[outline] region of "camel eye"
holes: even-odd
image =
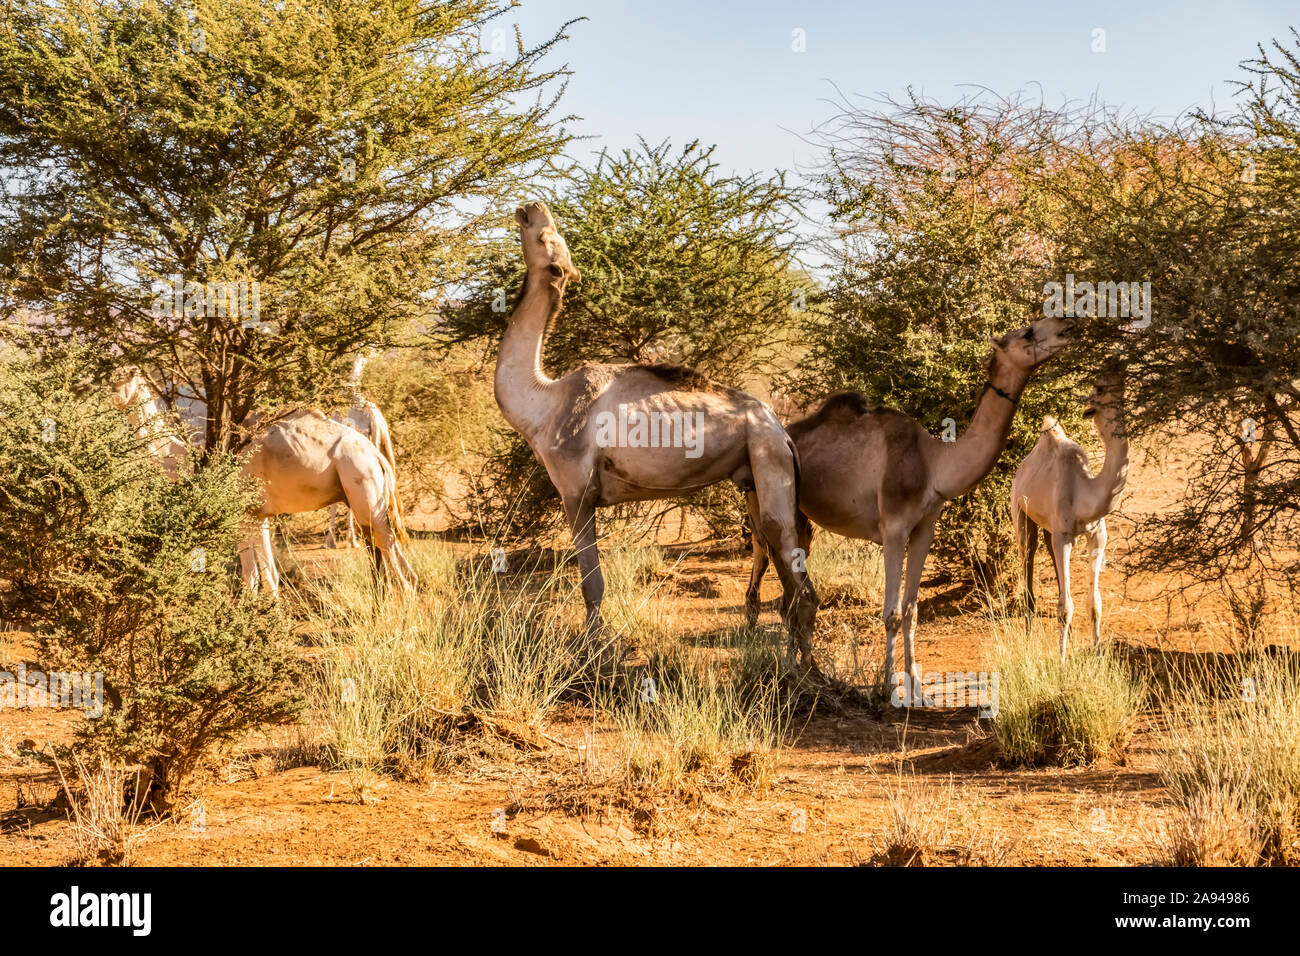
[[[1035,338],[1035,331],[1033,327],[1029,327],[1026,332],[1024,338],[1031,341]]]

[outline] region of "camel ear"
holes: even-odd
[[[1007,344],[1007,337],[1004,335],[999,337],[992,337],[990,340],[990,344],[996,349],[1002,350],[1006,348]]]
[[[516,222],[520,227],[525,228],[529,225],[529,219],[525,207],[521,206],[516,208],[514,215]]]

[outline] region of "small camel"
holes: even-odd
[[[332,415],[330,419],[343,423],[370,439],[395,472],[395,460],[389,427],[386,419],[377,406],[356,392],[353,397],[353,404],[346,411]],[[360,544],[356,532],[356,525],[351,510],[345,506],[337,503],[330,506],[328,512],[328,528],[324,547],[329,548],[339,547],[336,529],[338,511],[341,507],[346,514],[347,534],[347,548],[357,548]]]
[[[163,403],[153,392],[139,368],[130,365],[119,375],[109,397],[110,404],[115,408],[127,411],[130,424],[136,429],[137,436],[147,441],[150,454],[156,458],[171,477],[175,478],[188,458],[188,447],[185,441],[169,432]]]
[[[952,443],[933,438],[916,420],[889,408],[871,407],[863,395],[846,391],[829,397],[815,413],[787,428],[798,450],[800,469],[799,508],[815,525],[847,537],[866,539],[882,544],[885,574],[883,617],[886,634],[884,674],[895,682],[895,701],[908,706],[928,704],[921,691],[921,671],[914,654],[913,629],[920,581],[938,517],[946,504],[976,486],[993,468],[1006,443],[1020,395],[1033,371],[1067,344],[1068,322],[1051,316],[992,340],[983,395],[966,431]],[[769,560],[765,544],[754,536],[752,574],[746,596],[746,614],[751,623],[758,616],[760,585]],[[896,634],[902,628],[905,671],[896,675]]]
[[[588,639],[598,635],[604,586],[597,545],[595,508],[624,502],[678,497],[729,479],[746,492],[754,510],[754,535],[773,555],[784,590],[792,661],[797,646],[803,668],[816,669],[810,640],[818,601],[797,553],[802,519],[797,508],[797,454],[773,410],[751,395],[716,384],[692,370],[666,365],[586,365],[554,380],[543,371],[541,357],[546,330],[561,310],[567,283],[581,277],[546,205],[533,201],[514,212],[527,273],[504,335],[495,374],[495,396],[505,418],[527,441],[560,494],[580,565]]]
[[[242,467],[244,473],[262,481],[262,503],[253,515],[261,519],[260,526],[245,541],[240,553],[242,575],[249,588],[256,590],[259,571],[269,590],[277,595],[279,579],[270,543],[269,516],[314,511],[339,502],[346,502],[362,528],[362,534],[371,549],[377,572],[387,572],[388,577],[405,593],[414,589],[415,577],[401,547],[407,540],[402,520],[393,469],[373,442],[351,427],[330,419],[317,410],[302,410],[276,421],[256,440]]]
[[[1105,447],[1105,460],[1101,473],[1093,477],[1086,452],[1067,436],[1055,418],[1045,417],[1038,442],[1016,470],[1010,494],[1010,511],[1023,563],[1026,609],[1031,615],[1035,609],[1034,566],[1040,527],[1046,532],[1058,582],[1058,616],[1060,623],[1060,654],[1064,660],[1074,607],[1070,592],[1070,556],[1076,536],[1087,533],[1091,576],[1090,609],[1094,646],[1100,641],[1101,596],[1098,578],[1104,566],[1107,535],[1105,516],[1114,509],[1126,485],[1130,453],[1122,414],[1123,386],[1118,377],[1099,380],[1088,401],[1083,417],[1091,419]]]

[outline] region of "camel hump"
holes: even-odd
[[[1046,415],[1043,419],[1041,431],[1059,439],[1063,439],[1067,437],[1062,427],[1056,418],[1050,415]]]
[[[694,369],[685,366],[673,364],[652,364],[640,366],[646,371],[675,388],[692,391],[720,391],[719,386],[708,378]]]
[[[856,419],[876,409],[871,406],[865,396],[860,393],[851,391],[842,391],[829,396],[822,405],[807,421],[850,420]]]

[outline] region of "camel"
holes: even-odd
[[[1105,447],[1105,461],[1101,472],[1094,478],[1085,451],[1068,437],[1054,417],[1045,416],[1038,442],[1016,470],[1010,494],[1010,510],[1023,564],[1027,613],[1034,613],[1034,566],[1040,527],[1047,533],[1058,584],[1058,617],[1060,624],[1060,655],[1064,659],[1074,608],[1070,592],[1070,555],[1077,535],[1087,534],[1091,577],[1090,609],[1094,646],[1100,642],[1101,595],[1099,585],[1100,572],[1104,568],[1107,537],[1105,518],[1115,507],[1125,487],[1129,465],[1128,446],[1121,409],[1124,389],[1118,377],[1099,380],[1087,403],[1084,417],[1091,419]]]
[[[251,590],[259,590],[259,578],[273,595],[279,595],[279,578],[271,543],[269,519],[273,515],[314,511],[344,501],[360,523],[375,562],[404,592],[414,589],[415,576],[400,546],[407,541],[401,515],[393,469],[384,453],[356,429],[311,410],[303,410],[274,422],[253,442],[240,470],[261,482],[261,503],[252,515],[259,520],[242,541],[239,553],[242,579]],[[181,463],[188,458],[188,444],[165,431],[163,407],[137,368],[131,367],[117,381],[109,400],[117,408],[128,409],[129,419],[141,437],[155,436],[149,447],[174,479]],[[387,440],[386,426],[381,436]]]
[[[503,337],[495,374],[495,396],[505,418],[527,441],[561,496],[564,513],[577,551],[589,641],[598,635],[604,587],[597,544],[595,509],[623,502],[675,498],[729,479],[746,492],[753,514],[754,535],[772,553],[784,591],[791,664],[797,647],[803,668],[816,671],[810,642],[818,601],[797,553],[802,522],[797,505],[797,453],[772,409],[751,395],[713,382],[692,370],[670,365],[585,365],[555,380],[544,372],[541,359],[547,329],[561,310],[566,286],[581,277],[546,205],[534,201],[516,209],[515,217],[527,272]]]
[[[123,370],[113,387],[109,397],[110,404],[118,409],[127,411],[128,420],[140,438],[147,441],[149,453],[158,460],[170,476],[175,478],[188,458],[188,444],[180,438],[170,433],[167,427],[163,403],[154,393],[138,367],[132,366]]]
[[[815,413],[787,428],[798,452],[800,467],[799,507],[812,523],[842,536],[872,540],[884,546],[885,592],[882,614],[886,635],[884,674],[905,686],[895,689],[895,701],[908,706],[928,704],[921,690],[921,671],[914,654],[913,631],[919,585],[937,520],[946,503],[974,488],[993,468],[1005,445],[1020,395],[1033,371],[1066,345],[1067,321],[1049,316],[993,340],[983,393],[969,426],[953,443],[936,440],[915,420],[895,410],[870,406],[863,395],[847,391],[830,396]],[[765,545],[755,535],[751,577],[746,596],[746,614],[751,623],[758,617],[760,585],[769,560]],[[896,675],[896,636],[902,628],[905,672]]]
[[[358,392],[354,392],[352,405],[346,411],[332,415],[331,419],[351,427],[371,441],[395,471],[395,458],[388,423],[378,406],[362,397]],[[337,514],[340,507],[346,512],[347,524],[347,547],[356,548],[360,544],[356,532],[356,526],[351,509],[337,503],[330,505],[328,513],[328,529],[324,547],[335,548],[340,546],[336,534]]]
[[[376,446],[358,431],[315,410],[301,410],[274,422],[255,441],[242,467],[244,473],[261,481],[262,503],[252,514],[262,522],[246,539],[240,553],[242,575],[247,586],[257,591],[259,572],[272,594],[278,594],[278,576],[270,544],[269,517],[276,515],[313,511],[345,501],[360,525],[378,570],[405,592],[413,590],[416,578],[401,548],[407,542],[392,467]]]

